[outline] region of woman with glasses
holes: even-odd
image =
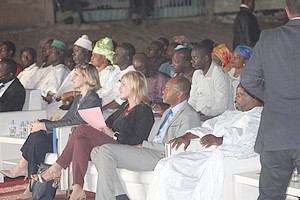
[[[53,129],[58,127],[74,125],[85,124],[85,121],[79,116],[78,110],[90,108],[95,107],[101,107],[101,100],[96,92],[100,87],[99,76],[96,68],[92,65],[77,65],[74,74],[72,78],[73,85],[76,89],[80,90],[80,94],[76,96],[74,101],[70,108],[63,118],[57,121],[42,120],[38,120],[30,124],[30,134],[21,149],[22,155],[21,159],[16,166],[8,170],[1,170],[1,173],[8,177],[13,178],[35,174],[38,168],[37,165],[44,162],[44,160],[46,153],[52,152],[53,146],[52,141],[53,133]],[[27,198],[31,196],[30,195],[29,190],[27,190],[23,193]]]

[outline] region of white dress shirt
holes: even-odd
[[[1,84],[0,93],[0,97],[2,97],[2,96],[12,83],[15,79],[12,80],[4,84]]]
[[[227,109],[232,110],[233,108],[233,94],[232,89],[229,78],[227,73],[224,72],[222,68],[217,65],[213,62],[212,62],[208,71],[205,75],[204,75],[202,70],[196,70],[193,75],[189,101],[190,105],[198,112],[200,112],[207,116],[216,116],[222,113]]]
[[[19,73],[17,77],[25,89],[34,89],[38,79],[39,70],[39,66],[36,65],[36,63],[33,63],[33,64],[26,68],[22,71]]]

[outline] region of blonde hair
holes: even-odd
[[[136,103],[138,104],[141,103],[145,103],[149,104],[149,98],[147,88],[147,82],[145,77],[143,73],[136,71],[130,71],[123,75],[121,79],[123,80],[123,79],[127,81],[128,87],[130,90],[131,95]]]
[[[85,76],[87,80],[87,84],[89,85],[90,89],[92,89],[97,90],[101,88],[98,72],[95,66],[91,64],[79,64],[74,67],[77,69],[81,72],[83,76]]]

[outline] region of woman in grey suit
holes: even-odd
[[[53,128],[65,126],[84,124],[85,122],[80,116],[78,112],[79,109],[85,109],[95,107],[101,107],[101,100],[96,92],[100,87],[99,76],[96,68],[92,65],[77,65],[74,74],[72,78],[73,85],[76,89],[80,90],[80,94],[76,96],[74,101],[72,105],[66,114],[63,118],[57,121],[42,120],[38,120],[34,122],[30,125],[31,133],[25,142],[21,149],[22,153],[22,159],[17,163],[19,164],[9,170],[2,170],[1,173],[8,177],[13,178],[20,176],[35,174],[37,171],[37,164],[43,163],[46,153],[52,152],[53,144],[52,145]]]

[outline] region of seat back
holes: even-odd
[[[25,99],[25,100],[22,111],[33,110],[38,110],[42,109],[42,99],[41,95],[40,90],[25,89],[26,94]]]

